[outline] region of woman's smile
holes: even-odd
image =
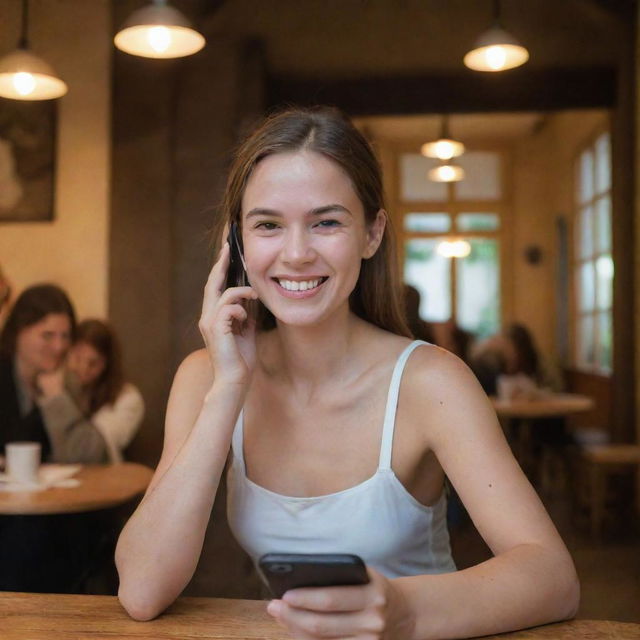
[[[278,286],[282,294],[288,297],[301,298],[311,297],[317,293],[322,285],[329,277],[323,276],[321,277],[309,277],[305,278],[295,277],[283,277],[273,278],[273,280]]]

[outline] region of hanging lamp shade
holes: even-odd
[[[431,181],[448,183],[453,182],[458,182],[465,178],[465,174],[464,169],[458,165],[450,162],[443,163],[429,170],[427,175]]]
[[[41,100],[57,98],[67,93],[68,88],[65,82],[59,78],[51,66],[41,58],[26,49],[19,48],[0,59],[0,96],[7,98],[21,100]]]
[[[463,61],[468,68],[479,71],[492,72],[502,71],[520,66],[527,62],[529,58],[529,51],[517,41],[514,37],[499,26],[494,26],[483,33],[476,42],[474,48],[465,55]]]
[[[206,42],[204,37],[194,29],[188,19],[180,12],[167,4],[166,0],[156,0],[151,4],[133,12],[116,35],[114,41],[117,48],[129,54],[151,58],[176,58],[191,55],[202,49]]]
[[[23,0],[22,7],[21,33],[17,49],[0,58],[0,96],[8,99],[34,101],[58,98],[67,93],[68,88],[65,82],[59,78],[53,68],[44,60],[30,50],[28,40],[28,21],[29,7],[28,0]]]
[[[442,160],[449,160],[454,157],[462,155],[465,150],[464,144],[452,138],[449,131],[448,120],[448,116],[443,114],[440,134],[438,140],[427,142],[421,146],[421,154],[426,157],[435,158]]]

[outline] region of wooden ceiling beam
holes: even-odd
[[[616,101],[616,73],[614,68],[582,68],[559,70],[520,69],[499,74],[482,74],[471,72],[451,74],[434,73],[417,76],[365,77],[350,79],[328,79],[270,76],[268,80],[268,102],[270,107],[286,104],[306,105],[327,104],[336,106],[353,115],[385,115],[511,111],[547,111],[563,109],[613,107]]]

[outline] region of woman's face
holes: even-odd
[[[16,356],[22,367],[34,374],[51,372],[60,367],[70,346],[71,338],[71,322],[69,317],[62,313],[53,313],[47,315],[40,321],[24,328],[18,333],[16,343]]]
[[[74,373],[83,387],[89,386],[96,382],[104,371],[107,363],[105,357],[91,345],[85,342],[78,342],[71,347],[67,365],[70,371]]]
[[[250,283],[262,301],[281,323],[306,326],[319,323],[341,308],[348,308],[348,299],[357,282],[362,259],[371,257],[379,245],[384,228],[385,214],[381,211],[374,225],[366,226],[363,207],[348,176],[337,164],[320,154],[310,151],[269,155],[257,165],[248,181],[242,200],[242,226],[245,257]]]

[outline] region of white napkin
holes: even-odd
[[[71,488],[79,486],[81,484],[80,480],[72,477],[83,467],[79,464],[42,464],[39,469],[37,483],[23,483],[12,481],[10,477],[4,473],[0,473],[0,491],[15,491],[13,492],[40,491],[45,490],[51,487],[62,488]]]

